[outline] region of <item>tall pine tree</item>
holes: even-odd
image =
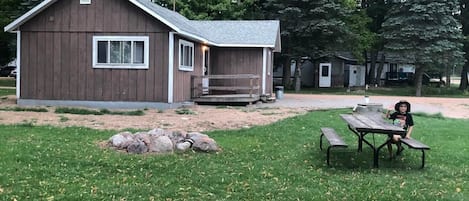
[[[278,19],[281,23],[282,51],[282,57],[285,69],[290,68],[290,59],[297,59],[303,56],[307,56],[315,60],[330,56],[337,50],[344,50],[348,44],[360,34],[354,34],[348,23],[355,21],[349,18],[354,10],[346,3],[351,1],[333,0],[317,0],[313,1],[295,0],[290,1],[276,0],[266,0],[263,5],[266,19]],[[290,71],[284,69],[284,86],[289,88]]]
[[[460,15],[459,15],[462,26],[463,34],[465,36],[464,45],[464,49],[466,61],[462,69],[461,74],[461,80],[460,84],[459,89],[464,90],[469,89],[469,82],[468,78],[469,68],[469,0],[461,0],[460,3],[460,7],[461,11]]]
[[[422,84],[422,74],[433,67],[442,68],[446,65],[460,65],[464,61],[462,49],[463,46],[462,41],[463,37],[459,21],[455,19],[453,15],[459,11],[459,0],[414,0],[412,1],[401,1],[395,2],[386,21],[383,24],[383,36],[385,40],[385,51],[397,54],[405,61],[410,63],[414,63],[416,72],[416,96],[421,96]]]

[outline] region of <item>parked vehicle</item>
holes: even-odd
[[[438,72],[430,72],[426,73],[423,73],[422,82],[425,85],[434,86],[438,87],[443,86],[445,85],[445,81],[442,78],[442,74]]]
[[[16,79],[17,74],[17,70],[15,67],[15,69],[11,71],[9,76],[12,77],[14,77]]]
[[[11,71],[12,71],[17,68],[14,66],[6,66],[1,68],[0,69],[0,77],[6,77],[10,75]]]

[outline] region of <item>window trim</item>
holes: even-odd
[[[178,52],[179,56],[178,59],[179,66],[179,70],[184,71],[194,71],[194,56],[195,52],[194,43],[181,39],[179,39]],[[188,46],[191,48],[192,48],[191,62],[191,66],[182,65],[181,62],[181,56],[182,58],[181,49],[181,45]]]
[[[102,68],[123,69],[149,69],[149,36],[93,36],[92,52],[93,62],[93,68]],[[143,63],[139,64],[129,63],[115,64],[117,63],[98,63],[98,41],[131,41],[131,60],[133,63],[133,42],[138,41],[144,41],[144,48],[143,57],[144,55]],[[107,51],[108,55],[109,57],[109,53]]]

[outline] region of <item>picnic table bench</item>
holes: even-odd
[[[429,150],[430,148],[430,147],[426,145],[419,141],[412,138],[402,138],[400,141],[404,144],[406,144],[409,148],[414,149],[421,150],[422,152],[422,159],[421,168],[424,168],[425,162],[425,150]]]
[[[337,133],[333,128],[329,128],[325,127],[327,128],[321,128],[320,143],[320,149],[323,150],[322,145],[323,137],[325,137],[328,141],[329,145],[327,149],[327,164],[329,167],[330,163],[330,149],[333,147],[348,147],[348,146]]]

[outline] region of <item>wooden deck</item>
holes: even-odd
[[[225,95],[205,95],[194,99],[193,101],[197,103],[252,103],[258,101],[260,98],[260,96],[256,94],[251,95],[247,94],[229,94]]]
[[[260,98],[260,76],[256,75],[248,74],[239,74],[235,75],[219,75],[197,76],[192,76],[191,82],[191,86],[192,92],[191,91],[192,100],[197,103],[252,103],[258,101]],[[203,79],[208,80],[205,86],[203,86]]]

